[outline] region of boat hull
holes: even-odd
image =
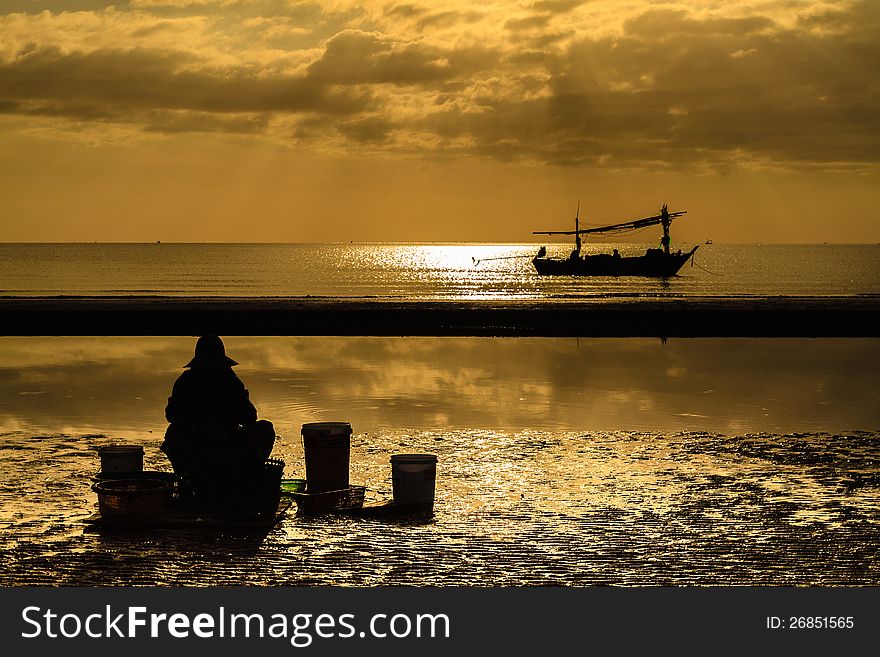
[[[678,254],[666,254],[659,250],[650,250],[646,255],[634,257],[617,257],[605,254],[566,259],[537,257],[532,260],[533,265],[539,275],[578,276],[619,276],[670,277],[676,275],[683,265],[691,258],[698,247],[696,245],[690,252]]]

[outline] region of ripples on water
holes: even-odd
[[[420,525],[345,518],[308,519],[291,514],[266,535],[172,530],[125,534],[83,532],[80,521],[94,511],[95,499],[88,486],[97,464],[96,448],[110,441],[102,436],[3,436],[0,465],[3,488],[0,584],[102,585],[106,584],[273,585],[655,585],[659,584],[876,585],[880,580],[880,560],[876,547],[880,499],[876,433],[724,436],[696,431],[666,435],[635,432],[550,433],[537,432],[443,431],[439,432],[361,434],[354,436],[352,480],[369,486],[369,502],[391,498],[389,454],[404,451],[429,451],[439,454],[438,489],[434,520]],[[280,451],[294,471],[302,460],[301,447],[287,444]],[[163,465],[156,452],[148,452],[147,467]]]
[[[510,299],[634,297],[649,296],[811,296],[880,294],[880,245],[703,245],[697,252],[694,266],[687,264],[676,277],[666,280],[619,277],[581,278],[537,276],[530,262],[539,245],[535,244],[7,244],[0,244],[0,295],[103,295],[391,297],[410,299]],[[625,256],[642,254],[649,244],[586,243],[586,253],[609,253],[616,247]],[[549,255],[568,256],[570,244],[550,244]],[[674,249],[693,246],[673,244]]]

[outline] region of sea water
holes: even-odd
[[[529,299],[676,296],[686,297],[765,296],[844,296],[880,294],[880,245],[701,245],[692,263],[687,263],[675,278],[661,279],[622,277],[538,277],[530,261],[539,245],[535,244],[155,244],[0,244],[0,296],[106,295],[378,297],[404,299]],[[616,244],[603,242],[586,244],[583,253],[609,253],[617,247],[624,256],[640,255],[653,244]],[[550,244],[549,256],[567,257],[571,245]],[[692,244],[672,245],[687,251]]]

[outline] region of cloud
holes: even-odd
[[[482,98],[480,112],[462,112],[456,108],[441,109],[427,119],[430,129],[459,144],[471,144],[475,151],[501,159],[524,158],[569,165],[598,164],[608,167],[680,168],[730,165],[731,161],[773,161],[785,166],[835,166],[842,161],[876,168],[880,154],[880,87],[869,72],[880,63],[880,45],[817,37],[778,29],[770,36],[763,32],[775,24],[770,20],[706,21],[704,33],[699,31],[700,21],[681,12],[665,13],[669,32],[654,32],[659,12],[651,11],[645,20],[627,21],[623,35],[615,38],[578,40],[564,53],[548,57],[548,94],[522,101],[511,97]],[[670,34],[690,33],[688,40],[672,45]],[[749,57],[730,57],[735,52],[749,53]]]
[[[380,117],[369,117],[352,121],[340,122],[336,123],[336,129],[346,137],[356,142],[364,144],[369,143],[380,143],[388,141],[393,124],[389,121]]]
[[[217,68],[199,67],[199,60],[188,53],[134,49],[66,53],[51,47],[29,49],[13,60],[0,64],[0,87],[9,100],[39,100],[107,107],[196,110],[206,112],[299,112],[308,111],[345,114],[361,111],[367,103],[368,94],[356,90],[332,88],[306,76],[272,74],[265,75],[246,66]]]
[[[75,12],[100,11],[108,8],[127,4],[127,0],[118,1],[110,0],[4,0],[2,7],[5,13],[15,13],[32,14],[44,12],[58,13],[63,12]]]
[[[105,109],[94,105],[70,103],[48,102],[30,102],[2,101],[0,105],[0,114],[13,114],[40,117],[63,117],[72,118],[83,121],[103,121],[112,120],[115,115]]]
[[[777,23],[765,16],[755,16],[731,18],[723,17],[714,17],[700,18],[685,10],[656,9],[647,11],[625,22],[623,31],[629,35],[653,40],[658,38],[662,39],[677,38],[692,36],[702,37],[714,35],[744,36],[775,28]]]
[[[415,84],[448,78],[452,73],[442,51],[416,43],[398,43],[385,38],[380,34],[346,30],[328,40],[321,58],[309,65],[308,74],[314,79],[343,84]]]
[[[758,51],[754,47],[749,49],[740,49],[730,54],[730,58],[740,59],[754,54]]]
[[[387,16],[405,18],[411,18],[425,14],[428,10],[423,7],[411,4],[403,4],[384,8],[384,14]]]
[[[416,24],[417,30],[422,31],[431,28],[438,28],[454,26],[465,19],[464,15],[456,11],[444,11],[428,15],[420,19]]]
[[[188,15],[209,13],[239,18],[272,17],[283,17],[301,20],[315,20],[322,15],[321,2],[306,0],[297,1],[291,0],[129,0],[129,4],[132,8],[154,12],[158,15]]]
[[[551,13],[566,13],[584,4],[586,0],[538,0],[530,6],[537,11],[545,11]]]
[[[197,132],[197,133],[252,134],[258,134],[264,132],[268,125],[268,116],[264,114],[244,114],[222,115],[206,112],[174,111],[157,111],[138,118],[144,122],[146,131],[168,134]]]
[[[546,15],[533,15],[520,18],[513,18],[506,21],[504,25],[505,29],[515,31],[540,29],[546,27],[550,20],[550,16]]]
[[[628,4],[550,0],[522,3],[512,15],[507,7],[452,1],[439,12],[424,4],[391,2],[367,8],[356,2],[260,0],[139,0],[100,12],[101,3],[80,0],[83,12],[0,16],[7,40],[0,48],[0,112],[34,118],[66,117],[88,122],[126,122],[151,132],[237,132],[338,149],[387,148],[410,154],[469,156],[612,168],[665,167],[704,169],[712,163],[765,162],[792,168],[851,166],[880,169],[880,9],[875,2],[855,1],[832,5],[806,2],[753,6],[733,2],[714,7],[683,1],[661,7],[636,0]]]
[[[798,14],[797,23],[799,27],[826,33],[831,33],[859,38],[869,38],[876,35],[877,31],[880,27],[880,5],[870,0],[860,0],[855,2],[848,2],[835,5],[820,3],[806,8]]]

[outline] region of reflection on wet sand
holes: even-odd
[[[701,339],[660,341],[644,339],[332,338],[230,338],[225,339],[229,350],[241,364],[236,370],[247,385],[262,417],[272,419],[281,434],[296,435],[302,422],[341,418],[352,422],[355,430],[455,428],[573,430],[707,430],[724,432],[874,429],[880,419],[880,341],[873,339]],[[191,355],[193,338],[0,338],[0,430],[44,432],[163,433],[163,409],[171,384]]]
[[[433,522],[417,526],[341,517],[317,518],[289,516],[266,536],[230,531],[159,530],[132,534],[83,532],[82,520],[96,505],[87,485],[96,466],[95,448],[110,441],[99,436],[47,437],[5,436],[0,451],[2,490],[0,548],[7,557],[0,563],[0,584],[101,585],[466,585],[698,585],[719,584],[784,585],[877,585],[880,581],[880,559],[876,546],[880,499],[880,475],[876,458],[877,433],[722,436],[698,431],[665,435],[633,432],[502,432],[474,431],[384,432],[354,437],[352,479],[365,483],[374,498],[390,497],[388,455],[399,450],[430,450],[439,456],[438,492]],[[295,450],[285,456],[294,467],[303,461]],[[155,467],[159,453],[150,450],[146,466]]]
[[[281,338],[228,338],[227,347],[262,416],[272,418],[283,437],[275,452],[288,462],[287,476],[303,475],[299,424],[312,420],[345,419],[353,423],[351,480],[367,485],[369,502],[391,498],[389,455],[402,452],[430,452],[439,455],[434,521],[416,526],[350,518],[287,517],[267,535],[167,530],[130,534],[83,532],[82,520],[96,510],[89,484],[98,467],[97,448],[125,437],[145,445],[146,469],[169,469],[158,448],[165,426],[162,412],[171,384],[192,354],[193,338],[0,339],[0,416],[6,431],[0,437],[0,529],[0,585],[454,585],[682,585],[737,584],[790,585],[879,585],[877,532],[880,515],[880,465],[877,460],[880,351],[876,340],[633,340]]]

